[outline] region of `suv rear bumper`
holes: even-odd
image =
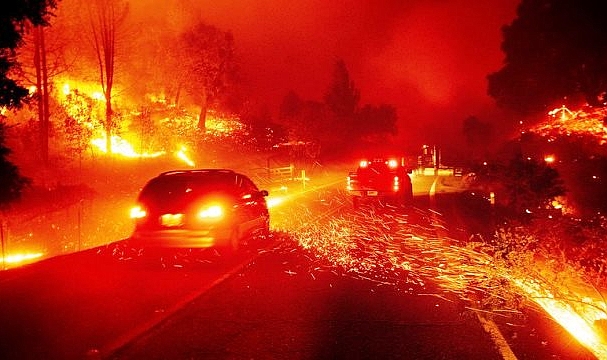
[[[228,229],[185,230],[181,229],[164,229],[162,230],[136,230],[131,236],[129,241],[133,246],[148,247],[185,248],[206,248],[216,246],[226,246],[230,245],[232,230]]]

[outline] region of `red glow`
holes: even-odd
[[[502,26],[513,21],[518,0],[475,2],[459,0],[424,2],[420,1],[330,2],[318,0],[285,3],[272,0],[246,1],[189,2],[193,8],[172,9],[172,2],[160,3],[150,0],[139,0],[132,5],[141,18],[162,18],[161,14],[171,14],[172,24],[190,25],[202,13],[205,21],[233,32],[243,56],[243,68],[256,90],[256,96],[276,109],[288,90],[293,90],[306,99],[320,99],[331,79],[331,67],[337,57],[344,59],[361,94],[361,102],[394,104],[400,114],[412,114],[418,120],[411,124],[411,117],[401,116],[400,127],[410,129],[420,123],[439,123],[443,114],[449,111],[449,118],[462,119],[471,112],[477,114],[494,104],[486,94],[486,75],[501,68],[503,57],[500,47]]]

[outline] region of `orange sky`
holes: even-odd
[[[461,123],[466,116],[474,115],[483,120],[489,120],[493,102],[486,94],[486,75],[500,69],[504,57],[500,49],[501,27],[514,19],[518,0],[471,1],[467,0],[307,0],[303,1],[251,0],[223,0],[219,1],[169,0],[160,5],[155,0],[140,0],[137,5],[154,11],[157,17],[168,12],[160,7],[178,3],[181,10],[171,10],[171,14],[183,13],[191,19],[200,18],[206,22],[233,33],[243,61],[243,69],[251,89],[275,111],[287,91],[292,89],[304,99],[321,100],[330,82],[335,59],[341,58],[346,62],[352,79],[360,90],[362,104],[392,104],[398,108],[400,136],[407,140],[408,134],[431,137],[440,129],[449,132],[461,132]]]

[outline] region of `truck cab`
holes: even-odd
[[[373,158],[369,159],[364,159],[360,161],[356,170],[349,173],[347,180],[347,190],[352,199],[355,208],[359,206],[361,202],[376,201],[387,203],[390,202],[400,205],[406,205],[411,203],[413,198],[412,184],[410,175],[413,171],[404,166],[404,160],[397,158]]]

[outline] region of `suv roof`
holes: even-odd
[[[188,170],[173,170],[164,172],[158,175],[159,177],[162,176],[167,176],[183,174],[206,174],[217,173],[234,174],[236,173],[232,170],[228,169],[192,169]]]

